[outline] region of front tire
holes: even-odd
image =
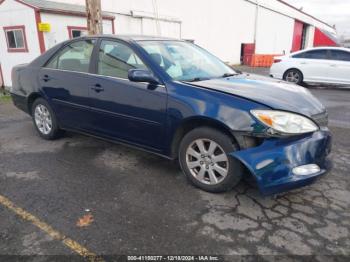
[[[194,185],[206,191],[215,193],[228,191],[238,184],[242,177],[243,171],[241,164],[238,160],[228,155],[230,153],[238,150],[237,145],[233,142],[229,136],[215,129],[207,127],[201,127],[191,131],[185,135],[181,142],[179,150],[179,160],[181,168],[190,182]]]
[[[32,117],[34,125],[37,131],[40,136],[41,137],[47,140],[52,140],[57,138],[62,134],[62,130],[60,130],[57,121],[56,117],[52,109],[48,103],[47,102],[47,101],[42,98],[37,98],[32,105]]]

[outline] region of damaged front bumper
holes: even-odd
[[[326,158],[331,150],[331,133],[327,130],[320,130],[313,133],[295,137],[279,138],[268,138],[264,139],[263,143],[258,146],[239,151],[233,152],[230,155],[238,159],[248,168],[255,179],[262,194],[267,195],[279,193],[295,188],[304,186],[313,182],[316,178],[330,170],[331,166],[331,162]]]

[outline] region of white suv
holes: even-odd
[[[274,62],[270,69],[270,76],[298,84],[305,82],[308,83],[326,83],[350,85],[350,49],[335,47],[318,47],[300,51],[283,56],[274,58]]]

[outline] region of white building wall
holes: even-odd
[[[121,13],[129,15],[133,12],[141,12],[149,16],[155,16],[157,10],[160,17],[182,21],[175,30],[170,28],[169,23],[161,23],[160,35],[177,37],[176,30],[182,39],[190,39],[212,52],[223,60],[238,64],[240,60],[241,43],[254,43],[256,5],[259,4],[259,20],[257,25],[256,48],[257,53],[266,54],[290,53],[292,45],[295,19],[311,25],[310,33],[307,38],[307,47],[312,46],[313,35],[311,33],[315,26],[335,34],[335,29],[277,0],[176,0],[102,0],[102,9],[116,14]],[[156,22],[145,19],[128,18],[128,23],[125,23],[125,19],[121,19],[117,16],[115,21],[116,33],[131,34],[158,34]],[[64,2],[69,2],[83,5],[86,0],[58,0]],[[155,9],[154,3],[158,4]]]
[[[157,31],[158,32],[156,20],[152,19],[142,18],[142,33],[146,35],[158,35]]]
[[[181,38],[181,27],[182,27],[181,23],[177,22],[163,21],[161,21],[159,22],[160,26],[160,32],[162,36],[176,38]]]
[[[176,5],[176,1],[158,0],[157,3],[159,18],[156,14],[156,10],[152,0],[131,0],[127,1],[123,0],[101,0],[102,10],[107,11],[116,17],[115,22],[115,28],[116,34],[132,34],[155,35],[161,35],[167,37],[181,38],[181,24],[178,18],[168,13],[173,12],[173,9]],[[81,5],[85,5],[85,0],[58,0],[61,2],[72,3]],[[178,8],[176,12],[182,12]],[[157,26],[157,18],[158,18],[159,24]],[[187,3],[184,0],[182,4]]]
[[[195,43],[207,49],[225,61],[229,61],[235,63],[239,63],[241,43],[253,43],[254,19],[248,19],[255,11],[255,6],[243,0],[219,0],[215,1],[209,0],[179,0],[175,1],[171,0],[156,0],[158,15],[160,18],[160,34],[164,36],[195,40]],[[113,13],[136,14],[144,14],[145,18],[122,18],[116,14],[115,22],[116,34],[135,34],[140,33],[146,35],[158,35],[157,24],[154,19],[146,18],[151,16],[156,17],[155,11],[152,0],[112,0],[114,1],[102,0],[102,9]],[[71,0],[78,4],[84,4],[83,0]]]
[[[103,28],[103,33],[106,34],[113,34],[113,27],[112,25],[113,21],[111,20],[104,19],[102,20]]]
[[[40,51],[37,31],[36,27],[35,14],[34,10],[13,0],[5,0],[0,6],[0,61],[3,73],[4,86],[11,86],[11,71],[13,67],[18,64],[27,63],[31,61],[39,55]],[[26,41],[27,39],[28,52],[8,52],[7,47],[6,39],[3,27],[12,26],[17,26],[20,25],[25,25]]]
[[[115,17],[115,30],[117,34],[143,34],[142,29],[142,18],[136,18],[129,16],[131,15],[116,14]]]
[[[253,43],[254,19],[246,19],[250,18],[255,9],[254,5],[242,0],[219,0],[215,1],[209,0],[179,0],[175,1],[171,0],[157,0],[157,6],[158,16],[169,21],[160,21],[160,32],[162,36],[174,37],[179,38],[195,40],[195,43],[207,49],[225,61],[229,61],[235,63],[239,63],[241,43]],[[119,12],[128,14],[142,11],[147,16],[155,15],[155,11],[152,0],[114,0],[114,1],[102,0],[102,9],[111,12]],[[158,35],[157,26],[154,20],[143,18],[141,23],[143,23],[141,33],[145,34]],[[121,32],[118,23],[118,16],[115,21],[117,34]],[[75,0],[78,3],[82,4],[83,1]]]
[[[167,4],[173,3],[174,14],[178,14],[181,18],[182,23],[181,32],[182,38],[195,40],[195,43],[207,49],[215,55],[227,62],[236,63],[240,63],[240,52],[242,43],[253,43],[254,39],[254,28],[255,24],[254,17],[255,7],[247,2],[240,0],[232,0],[228,1],[224,0],[214,1],[208,0],[194,1],[179,0],[175,2],[167,0],[158,1],[160,10],[165,10]]]
[[[69,39],[68,26],[87,27],[87,22],[85,17],[71,16],[64,15],[58,14],[45,13],[41,13],[41,19],[43,23],[49,23],[51,27],[50,32],[44,32],[44,38],[46,50],[61,42]],[[103,32],[106,34],[112,34],[112,21],[103,19]]]
[[[285,4],[277,0],[244,0],[246,1],[257,2],[262,5],[272,9],[285,15],[291,17],[308,24],[319,28],[327,31],[331,33],[336,34],[336,30],[332,27],[324,23],[313,18],[306,14],[304,14],[293,8],[292,8]]]
[[[131,0],[127,1],[123,0],[112,0],[114,1],[106,0],[102,0],[101,2],[102,8],[103,10],[107,10],[111,12],[130,13],[130,10],[138,11],[146,13],[153,14],[155,10],[154,11],[153,4],[153,0]],[[158,6],[164,0],[157,0]],[[160,12],[163,10],[159,10]],[[170,8],[169,6],[168,11]],[[82,2],[81,0],[79,1]]]
[[[154,19],[146,18],[151,16],[156,17],[155,11],[158,11],[158,15],[161,19],[160,24],[160,32],[162,36],[172,37],[195,40],[195,43],[207,49],[225,61],[229,61],[235,63],[239,63],[241,43],[253,43],[254,19],[250,19],[255,9],[255,6],[243,0],[219,0],[215,1],[209,0],[157,0],[157,9],[155,10],[152,0],[101,0],[102,10],[116,14],[115,25],[116,34],[131,34],[158,35],[157,25]],[[129,15],[133,13],[144,14],[145,18],[129,18],[121,17],[118,13]],[[84,4],[85,0],[61,0],[59,1],[79,4]]]
[[[277,13],[264,8],[259,8],[257,20],[256,49],[256,54],[280,54],[289,53],[292,46],[294,27],[295,20],[286,16],[281,15]]]

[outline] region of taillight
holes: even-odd
[[[274,59],[273,63],[274,61],[274,63],[278,63],[282,61],[281,59]]]

